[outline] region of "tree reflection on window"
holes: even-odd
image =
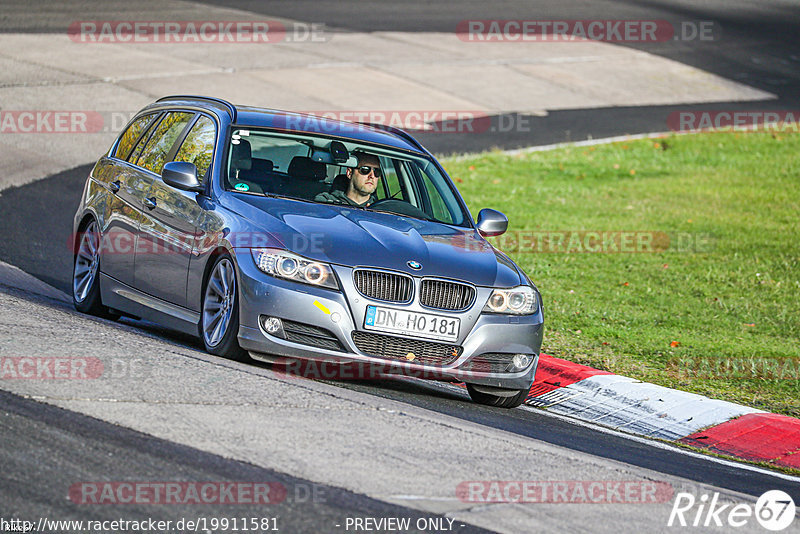
[[[159,125],[158,128],[147,144],[137,162],[137,165],[141,166],[157,174],[161,172],[167,155],[177,139],[188,123],[193,116],[193,113],[179,112],[173,112],[166,115]]]
[[[216,134],[216,130],[214,122],[209,118],[205,116],[201,116],[194,125],[186,137],[175,157],[175,161],[180,161],[192,163],[197,167],[197,175],[201,183],[211,163],[213,153]]]
[[[157,114],[150,114],[139,118],[130,125],[121,138],[114,155],[121,159],[125,159],[129,155],[140,135]]]

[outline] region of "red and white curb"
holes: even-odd
[[[638,435],[682,443],[721,454],[800,470],[800,419],[769,413],[744,406],[656,385],[541,354],[535,379],[525,404],[546,409],[554,413]]]

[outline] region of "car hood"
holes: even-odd
[[[389,213],[372,211],[337,205],[329,205],[249,195],[229,197],[227,207],[245,218],[260,231],[267,232],[277,239],[289,250],[308,258],[323,262],[349,266],[368,266],[400,271],[417,276],[433,276],[464,280],[480,286],[511,287],[521,283],[521,277],[514,264],[505,254],[497,251],[472,228],[457,228],[439,223],[405,217]],[[422,267],[417,270],[411,268],[408,262],[418,262]]]

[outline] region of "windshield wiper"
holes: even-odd
[[[268,192],[262,192],[262,195],[269,198],[284,199],[288,199],[301,201],[308,202],[315,202],[315,201],[299,197],[284,195]]]

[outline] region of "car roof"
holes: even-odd
[[[385,146],[421,154],[428,154],[422,145],[409,134],[398,128],[376,124],[350,122],[302,113],[249,106],[238,106],[221,99],[211,97],[188,95],[174,95],[158,99],[155,104],[159,107],[166,105],[188,105],[215,111],[218,115],[227,114],[230,118],[231,123],[239,127],[264,128],[272,128],[285,131],[314,134]]]

